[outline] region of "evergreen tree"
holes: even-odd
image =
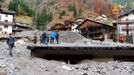
[[[8,7],[9,11],[10,10],[16,11],[17,15],[19,15],[24,12],[27,13],[28,16],[33,16],[34,14],[34,12],[28,3],[27,3],[22,0],[15,0],[11,1],[11,2]]]
[[[19,4],[16,9],[17,15],[20,15],[22,9],[21,8]]]
[[[75,5],[69,5],[68,10],[73,12],[73,16],[76,17],[77,17],[78,14],[76,9]]]
[[[79,11],[78,15],[81,16],[82,12],[82,9],[79,9]]]
[[[1,3],[5,1],[4,0],[0,0]]]
[[[46,25],[47,24],[49,24],[47,23],[51,21],[53,17],[52,13],[50,13],[45,10],[43,11],[37,15],[36,24],[38,29],[39,28]]]
[[[0,6],[3,6],[3,4],[1,4],[5,1],[4,0],[0,0]]]
[[[77,11],[75,6],[73,6],[73,10],[74,14],[73,12],[74,17],[77,17]]]

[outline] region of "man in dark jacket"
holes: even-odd
[[[47,39],[47,35],[45,31],[42,35],[42,41],[43,45],[46,45]]]
[[[56,41],[58,45],[59,43],[59,34],[57,30],[56,37]]]
[[[13,56],[12,51],[13,48],[15,43],[15,39],[12,35],[11,33],[10,35],[7,39],[7,43],[9,47],[9,55],[12,56]]]

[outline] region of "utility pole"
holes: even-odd
[[[129,36],[129,29],[128,18],[126,20],[126,35]]]
[[[117,42],[119,42],[119,30],[118,19],[118,14],[117,16]]]
[[[132,27],[132,35],[133,45],[134,43],[134,27]]]
[[[117,37],[116,41],[117,40],[118,43],[119,39],[119,31],[118,20],[118,16],[119,12],[118,8],[116,4],[114,4],[113,12],[116,16],[117,29],[116,33]]]

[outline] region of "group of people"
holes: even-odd
[[[47,45],[48,43],[53,44],[55,43],[55,40],[58,45],[59,43],[59,34],[57,30],[57,32],[53,31],[51,31],[50,34],[45,33],[47,32],[43,32],[42,36],[41,34],[41,38],[43,45]],[[13,55],[12,50],[15,44],[16,39],[14,39],[16,38],[11,35],[13,34],[9,34],[9,37],[7,38],[7,42],[9,49],[9,54],[12,58]],[[37,37],[33,37],[36,39],[34,42],[35,44],[37,42]]]
[[[45,32],[44,31],[41,37],[43,45],[45,45],[49,43],[52,44],[56,43],[55,42],[55,40],[58,45],[59,43],[59,34],[57,30],[57,32],[53,31],[51,31],[50,34],[48,34]]]

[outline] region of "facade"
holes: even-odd
[[[16,12],[10,11],[0,11],[0,33],[4,34],[8,34],[13,32],[14,19],[15,13]]]
[[[64,24],[58,23],[56,24],[49,29],[52,30],[56,30],[60,31],[64,30],[63,26],[64,28]]]
[[[16,23],[13,27],[13,31],[14,33],[24,31],[31,30],[32,28],[24,24]]]
[[[98,22],[91,20],[87,19],[79,25],[76,29],[78,29],[80,33],[84,36],[88,38],[91,38],[95,40],[102,40],[103,41],[104,40],[113,39],[112,36],[115,32],[115,28],[112,26],[108,25]]]
[[[73,24],[71,28],[71,31],[74,32],[79,32],[78,28],[77,30],[76,28],[83,22],[85,21],[82,19],[77,19]]]
[[[132,33],[134,29],[134,10],[133,10],[128,13],[124,14],[120,16],[119,17],[118,28],[119,34],[125,35],[129,35],[127,36],[132,35]]]
[[[50,30],[54,30],[65,31],[71,31],[71,28],[73,24],[73,22],[69,20],[65,20],[64,23],[65,24],[58,23],[51,27]]]

